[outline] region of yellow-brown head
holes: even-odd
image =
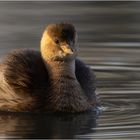
[[[77,40],[76,33],[75,29],[73,25],[68,23],[61,23],[57,24],[52,24],[48,25],[43,34],[41,41],[41,53],[43,57],[44,60],[55,61],[69,61],[74,60],[77,54],[76,44]]]

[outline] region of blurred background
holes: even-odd
[[[49,23],[65,22],[69,22],[74,24],[77,30],[79,39],[79,57],[94,70],[97,78],[97,91],[100,95],[105,110],[104,112],[97,121],[98,127],[94,129],[95,132],[82,137],[86,138],[103,139],[136,139],[140,138],[140,88],[140,16],[140,1],[123,1],[125,2],[117,1],[116,2],[110,1],[97,1],[83,2],[85,1],[78,2],[74,1],[64,2],[18,2],[14,2],[0,2],[0,58],[1,58],[8,53],[17,48],[32,48],[39,49],[42,32]]]

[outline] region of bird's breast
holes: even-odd
[[[48,101],[46,102],[49,102],[49,106],[50,110],[66,112],[79,112],[84,111],[88,109],[90,105],[89,104],[87,101],[87,98],[84,93],[79,83],[76,78],[73,77],[69,75],[60,75],[62,76],[57,79],[50,79],[52,80],[50,86],[49,94],[47,98]]]
[[[75,71],[75,61],[67,63],[65,62],[47,62],[46,64],[46,68],[48,69],[50,85],[47,96],[46,100],[46,109],[49,110],[65,112],[81,112],[86,110],[90,108],[90,104],[88,103],[87,98],[80,84],[76,78]]]

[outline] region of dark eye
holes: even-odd
[[[59,40],[57,39],[54,40],[56,44],[59,44]]]

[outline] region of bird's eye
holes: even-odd
[[[59,40],[57,39],[54,40],[56,44],[59,44]]]

